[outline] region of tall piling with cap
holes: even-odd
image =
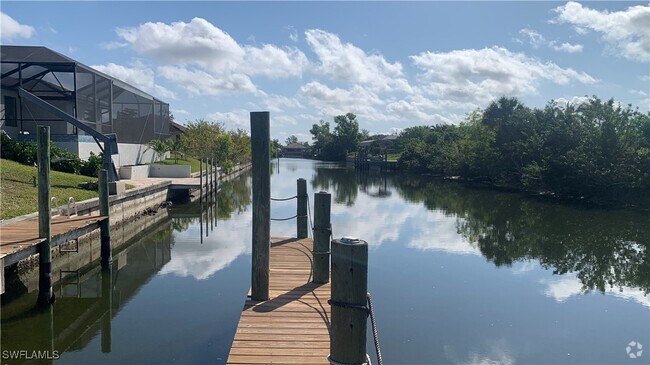
[[[331,222],[331,194],[322,191],[314,194],[314,211],[313,244],[313,282],[322,284],[329,282],[330,250]]]
[[[297,215],[296,219],[297,223],[297,238],[308,238],[308,208],[306,180],[300,177],[297,181]]]
[[[38,194],[39,236],[43,241],[38,245],[39,259],[39,287],[38,304],[43,305],[49,304],[53,301],[52,278],[51,226],[50,175],[50,128],[47,126],[38,126],[37,131]]]
[[[252,265],[251,288],[251,299],[261,301],[269,300],[270,250],[270,123],[270,112],[250,112],[252,156],[252,204],[253,208],[252,229]]]
[[[331,295],[331,319],[330,358],[338,363],[353,364],[361,364],[366,363],[366,336],[368,309],[367,305],[368,253],[368,246],[365,241],[353,238],[344,238],[332,240]]]

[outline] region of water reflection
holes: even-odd
[[[349,229],[376,246],[408,236],[408,247],[425,250],[440,250],[457,253],[480,254],[498,267],[537,260],[543,269],[552,269],[554,274],[574,274],[580,285],[580,291],[622,289],[636,288],[646,295],[650,292],[650,229],[650,219],[639,212],[591,210],[559,204],[539,202],[519,195],[465,187],[457,182],[443,181],[417,176],[382,174],[376,171],[360,174],[341,168],[333,169],[326,166],[315,168],[312,184],[313,188],[333,191],[333,201],[354,208],[350,209],[333,208],[333,213],[344,217],[338,229]],[[374,222],[382,222],[380,229],[374,224],[368,230],[354,222],[363,222],[370,211]],[[421,203],[429,212],[424,214],[419,207]],[[403,200],[414,204],[402,205]],[[394,191],[399,197],[391,196]]]
[[[2,350],[17,354],[11,363],[20,364],[36,359],[49,363],[60,358],[65,360],[67,353],[85,349],[93,339],[100,336],[100,351],[109,354],[112,350],[112,320],[140,290],[170,259],[173,242],[169,220],[157,226],[154,230],[147,233],[145,238],[116,254],[111,269],[104,272],[97,266],[74,272],[64,271],[57,273],[62,278],[54,288],[57,299],[54,305],[44,310],[34,308],[36,292],[26,294],[2,307]],[[20,355],[20,350],[27,351],[27,355]],[[37,356],[34,351],[40,352]]]
[[[209,278],[217,272],[227,267],[242,254],[250,253],[250,223],[252,215],[248,208],[251,203],[251,185],[250,174],[244,174],[233,181],[222,183],[220,191],[213,197],[188,204],[175,206],[169,210],[176,244],[172,260],[161,270],[161,274],[171,274],[181,277],[192,277],[198,280],[204,280]]]

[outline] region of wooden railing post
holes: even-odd
[[[110,228],[110,209],[109,200],[108,177],[108,172],[103,168],[99,173],[98,185],[99,191],[99,196],[100,216],[107,217],[100,222],[100,236],[101,266],[103,270],[109,269],[112,262],[111,237]]]
[[[330,358],[338,363],[361,364],[366,362],[367,297],[368,246],[365,241],[345,237],[332,241],[332,253],[331,313]]]
[[[39,231],[39,237],[45,240],[38,245],[39,259],[39,293],[37,301],[39,305],[45,305],[49,304],[53,301],[52,278],[51,228],[50,173],[50,128],[47,126],[38,126],[37,131],[37,148],[38,177]]]
[[[253,209],[252,228],[252,253],[251,300],[264,301],[269,299],[269,274],[270,252],[270,170],[269,166],[270,160],[270,112],[250,112],[252,156],[252,205]]]
[[[331,231],[330,227],[331,201],[331,194],[322,191],[314,194],[314,211],[313,244],[313,282],[323,284],[329,282],[330,250],[330,237]]]
[[[307,200],[308,198],[307,193],[306,180],[300,177],[297,181],[297,238],[308,238],[308,230],[307,207]]]

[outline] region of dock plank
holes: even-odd
[[[38,223],[38,217],[33,217],[25,220],[4,224],[0,228],[0,257],[4,262],[4,267],[8,266],[37,252],[37,245],[44,240],[39,238]],[[94,214],[82,216],[56,216],[52,218],[51,224],[52,248],[63,243],[99,228],[99,222],[107,218],[100,216],[95,212]]]
[[[329,353],[330,307],[327,302],[330,296],[330,284],[311,284],[311,252],[313,243],[311,239],[272,238],[270,261],[270,300],[262,302],[249,300],[245,302],[228,360],[228,364],[329,364],[327,357]]]

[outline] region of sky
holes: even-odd
[[[144,90],[169,103],[176,122],[184,123],[204,119],[221,122],[229,129],[242,128],[250,131],[249,112],[266,110],[271,112],[271,136],[282,141],[293,134],[302,142],[311,140],[310,127],[321,120],[333,123],[333,117],[350,112],[356,114],[360,127],[374,134],[396,133],[411,126],[462,122],[468,113],[502,96],[517,97],[529,107],[542,107],[552,100],[559,103],[580,103],[588,96],[617,100],[646,112],[650,110],[650,7],[647,2],[606,1],[588,2],[513,1],[509,2],[299,2],[127,2],[1,1],[0,38],[2,45],[42,45]]]

